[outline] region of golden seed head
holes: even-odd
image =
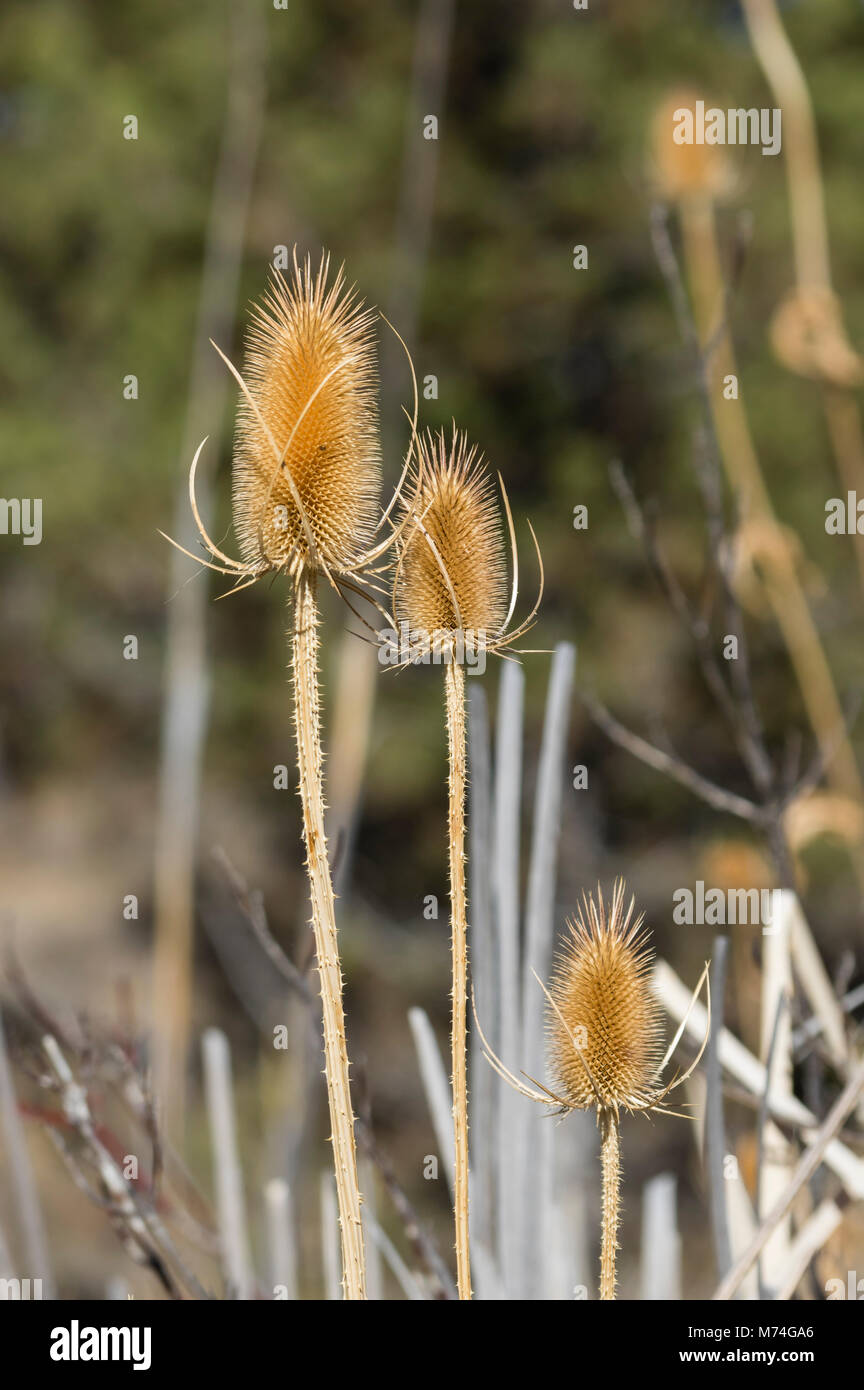
[[[648,1104],[657,1092],[656,1074],[661,1057],[662,1013],[650,987],[649,975],[653,957],[640,916],[633,921],[634,899],[624,911],[624,882],[617,880],[608,912],[601,891],[584,899],[582,908],[568,924],[570,934],[559,954],[549,991],[554,1007],[550,1004],[547,1015],[551,1063],[560,1096],[575,1108],[584,1109],[595,1105],[602,1109],[628,1108]]]
[[[243,557],[248,563],[277,568],[322,562],[336,571],[352,568],[352,559],[369,546],[374,530],[381,475],[373,328],[375,317],[346,285],[342,268],[328,287],[329,258],[324,254],[314,275],[308,256],[301,267],[295,257],[293,280],[275,271],[264,302],[258,306],[247,336],[244,379],[257,410],[241,395],[235,445],[233,481],[234,524]]]
[[[394,614],[398,622],[407,621],[411,628],[428,632],[483,632],[490,641],[502,628],[507,614],[507,566],[502,524],[494,485],[476,448],[468,445],[466,434],[455,429],[449,447],[442,431],[419,436],[416,447],[423,472],[423,486],[411,504],[417,522],[408,528],[402,547],[394,588]]]

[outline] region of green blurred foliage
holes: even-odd
[[[648,134],[654,107],[675,85],[697,85],[721,105],[770,104],[735,3],[609,0],[577,13],[563,0],[457,3],[417,359],[418,373],[439,375],[440,400],[423,404],[428,424],[459,419],[505,476],[519,526],[525,603],[535,584],[524,516],[536,523],[549,580],[535,647],[567,637],[579,644],[580,673],[641,729],[664,722],[685,758],[736,788],[747,784],[672,617],[651,585],[607,480],[608,461],[619,457],[662,512],[664,535],[686,585],[699,583],[705,534],[689,463],[696,397],[650,242]],[[209,201],[224,117],[229,4],[6,2],[0,35],[0,377],[5,403],[0,428],[4,494],[44,498],[44,542],[38,550],[0,543],[3,592],[2,758],[12,786],[154,769],[158,745],[160,675],[170,555],[156,529],[169,527],[177,482]],[[278,10],[261,0],[267,39],[267,96],[234,347],[240,345],[246,300],[261,293],[274,245],[328,246],[372,303],[388,300],[404,143],[415,160],[427,153],[419,129],[407,125],[416,7],[395,1],[330,0]],[[733,312],[744,394],[757,444],[782,519],[796,530],[826,585],[814,598],[841,690],[862,682],[861,601],[849,544],[824,536],[823,501],[838,491],[816,389],[789,376],[771,355],[766,323],[793,278],[783,164],[750,149],[735,151],[736,189],[720,216],[727,252],[740,210],[752,212],[755,233]],[[444,881],[440,839],[442,736],[438,684],[420,672],[382,682],[359,845],[358,880],[369,894],[380,891],[381,864],[392,863],[391,912],[416,911],[417,882]],[[274,844],[285,842],[285,811],[270,790],[273,761],[291,762],[280,585],[253,590],[211,610],[214,698],[206,775],[226,795],[253,802]],[[787,5],[790,36],[807,64],[824,156],[834,273],[854,342],[864,339],[864,211],[859,178],[864,150],[861,7],[839,0]],[[715,829],[707,810],[606,746],[577,715],[573,754],[596,772],[605,835],[621,855]],[[755,675],[772,739],[804,724],[801,707],[773,624],[754,623]],[[547,658],[527,661],[532,738],[542,709]],[[229,452],[220,460],[218,535],[229,531]],[[130,631],[141,638],[140,662],[124,670],[120,640]],[[589,531],[572,530],[574,504],[589,505]],[[589,271],[571,268],[575,243],[589,246]],[[122,378],[137,374],[141,398],[124,401]],[[127,113],[140,120],[138,141],[121,138]],[[347,620],[329,610],[334,635]]]

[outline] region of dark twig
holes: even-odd
[[[610,479],[634,534],[643,544],[649,566],[673,610],[693,642],[705,683],[727,721],[756,788],[763,794],[774,780],[771,766],[763,748],[752,698],[740,706],[730,690],[717,657],[708,622],[695,610],[670,567],[660,544],[653,519],[639,502],[620,462],[616,461],[610,466]],[[737,615],[730,627],[739,640],[739,661],[730,663],[737,673],[742,660],[747,667],[745,639],[740,619]],[[735,607],[724,571],[715,563],[722,587],[727,596],[727,613]],[[744,691],[749,690],[749,675],[744,682]]]
[[[591,718],[611,740],[656,770],[664,773],[699,797],[714,809],[758,825],[764,824],[765,814],[763,808],[746,798],[723,788],[704,777],[675,756],[660,749],[628,730],[596,698],[583,691],[578,692]]]
[[[236,902],[259,944],[276,970],[307,1005],[316,1002],[312,988],[272,935],[260,891],[251,889],[236,869],[223,848],[215,847],[211,854],[224,872]]]
[[[174,1245],[156,1214],[142,1205],[112,1156],[98,1135],[92,1118],[86,1089],[77,1081],[56,1039],[50,1035],[44,1035],[42,1043],[60,1094],[66,1119],[77,1135],[106,1195],[113,1222],[131,1255],[151,1268],[174,1299],[183,1299],[183,1289],[171,1269],[171,1263],[178,1269],[180,1279],[197,1299],[206,1299],[208,1295],[192,1272],[185,1268]]]
[[[764,799],[768,800],[776,781],[776,774],[765,744],[764,732],[752,685],[751,665],[745,624],[730,572],[733,541],[727,526],[723,502],[722,475],[718,456],[703,428],[697,434],[692,456],[694,471],[705,510],[711,561],[723,595],[725,621],[728,632],[737,638],[737,658],[730,663],[730,677],[735,695],[733,720],[738,744],[754,785]]]
[[[864,694],[860,689],[853,692],[847,701],[844,721],[836,730],[831,740],[826,746],[817,749],[810,764],[796,784],[784,799],[784,806],[813,790],[822,780],[836,753],[844,742],[853,732],[864,704]]]
[[[403,1226],[406,1238],[420,1261],[432,1276],[436,1286],[436,1299],[456,1301],[457,1295],[452,1279],[435,1243],[427,1232],[397,1177],[388,1157],[378,1143],[374,1133],[368,1095],[364,1086],[361,1091],[356,1120],[358,1143],[377,1170]]]

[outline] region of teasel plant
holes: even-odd
[[[527,653],[512,646],[533,627],[543,594],[543,562],[536,536],[529,522],[539,567],[539,593],[530,614],[519,624],[510,628],[518,596],[518,559],[513,518],[503,480],[498,474],[503,518],[492,479],[478,450],[454,424],[449,441],[444,431],[428,431],[417,437],[411,487],[402,506],[402,523],[408,525],[397,538],[392,588],[392,614],[379,605],[393,633],[406,633],[407,640],[391,670],[429,660],[444,666],[445,704],[448,745],[448,813],[452,997],[451,1036],[451,1079],[454,1137],[454,1209],[458,1296],[470,1300],[468,1100],[466,1056],[468,977],[465,827],[466,763],[465,665],[491,654],[513,659],[512,652]],[[508,592],[504,517],[510,544],[512,577]]]
[[[396,489],[376,522],[382,468],[378,415],[375,338],[376,310],[366,309],[340,269],[332,279],[326,252],[315,271],[308,255],[301,264],[294,253],[292,277],[276,272],[248,330],[243,373],[213,344],[240,388],[233,466],[233,520],[242,558],[234,560],[209,537],[196,504],[195,477],[205,438],[190,464],[189,503],[208,555],[190,557],[233,580],[231,594],[272,573],[289,579],[292,623],[289,631],[299,786],[323,1020],[325,1067],[340,1229],[344,1297],[353,1301],[365,1299],[365,1260],[334,896],[326,836],[318,672],[319,628],[318,585],[322,577],[342,596],[377,586],[383,558],[410,524],[411,504],[403,493],[410,470],[419,490],[423,479],[422,463],[411,464],[417,413],[416,377],[411,366],[414,394],[411,441]],[[404,514],[397,523],[391,519],[404,499]]]
[[[600,1135],[602,1180],[601,1242],[599,1297],[605,1302],[616,1298],[621,1171],[620,1148],[620,1112],[686,1116],[668,1106],[667,1098],[692,1075],[701,1060],[709,1038],[711,1010],[708,962],[692,995],[691,1010],[705,984],[708,1022],[699,1052],[688,1068],[665,1083],[661,1080],[689,1020],[689,1011],[667,1049],[662,1053],[662,1010],[650,984],[654,957],[642,914],[635,916],[635,898],[625,905],[626,883],[618,878],[608,905],[598,884],[597,894],[583,895],[582,905],[571,919],[548,985],[536,978],[546,998],[549,1061],[555,1090],[528,1076],[529,1087],[509,1070],[491,1048],[476,1021],[486,1057],[497,1073],[519,1093],[561,1115],[594,1108]]]

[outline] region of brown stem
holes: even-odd
[[[602,1225],[600,1299],[605,1302],[616,1298],[616,1259],[619,1216],[620,1164],[619,1126],[617,1114],[609,1109],[602,1109],[599,1116],[601,1140],[602,1190]]]
[[[324,826],[324,807],[317,658],[318,647],[315,575],[303,568],[296,579],[294,598],[293,671],[299,786],[303,812],[303,830],[312,907],[312,919],[322,1002],[326,1078],[340,1224],[344,1297],[350,1300],[365,1300],[365,1262],[358,1179],[342,996],[342,978],[335,921],[334,899]]]
[[[455,1154],[454,1177],[454,1202],[458,1292],[460,1300],[472,1298],[469,1249],[469,1211],[468,1116],[466,1052],[467,1004],[467,923],[465,877],[465,831],[466,747],[463,668],[454,658],[445,666],[445,680],[449,765],[449,854],[451,913],[452,1003],[451,1040],[451,1063]]]
[[[709,388],[711,408],[722,460],[746,520],[768,524],[778,540],[760,555],[764,588],[787,647],[810,721],[822,749],[832,747],[836,729],[843,727],[844,717],[822,643],[792,556],[782,536],[760,464],[743,400],[723,396],[723,381],[729,376],[739,377],[736,356],[727,324],[722,323],[709,369]],[[690,276],[697,328],[703,342],[715,335],[725,296],[715,210],[709,198],[681,207],[684,254]],[[862,781],[848,737],[835,751],[826,773],[836,789],[857,800],[862,800]]]

